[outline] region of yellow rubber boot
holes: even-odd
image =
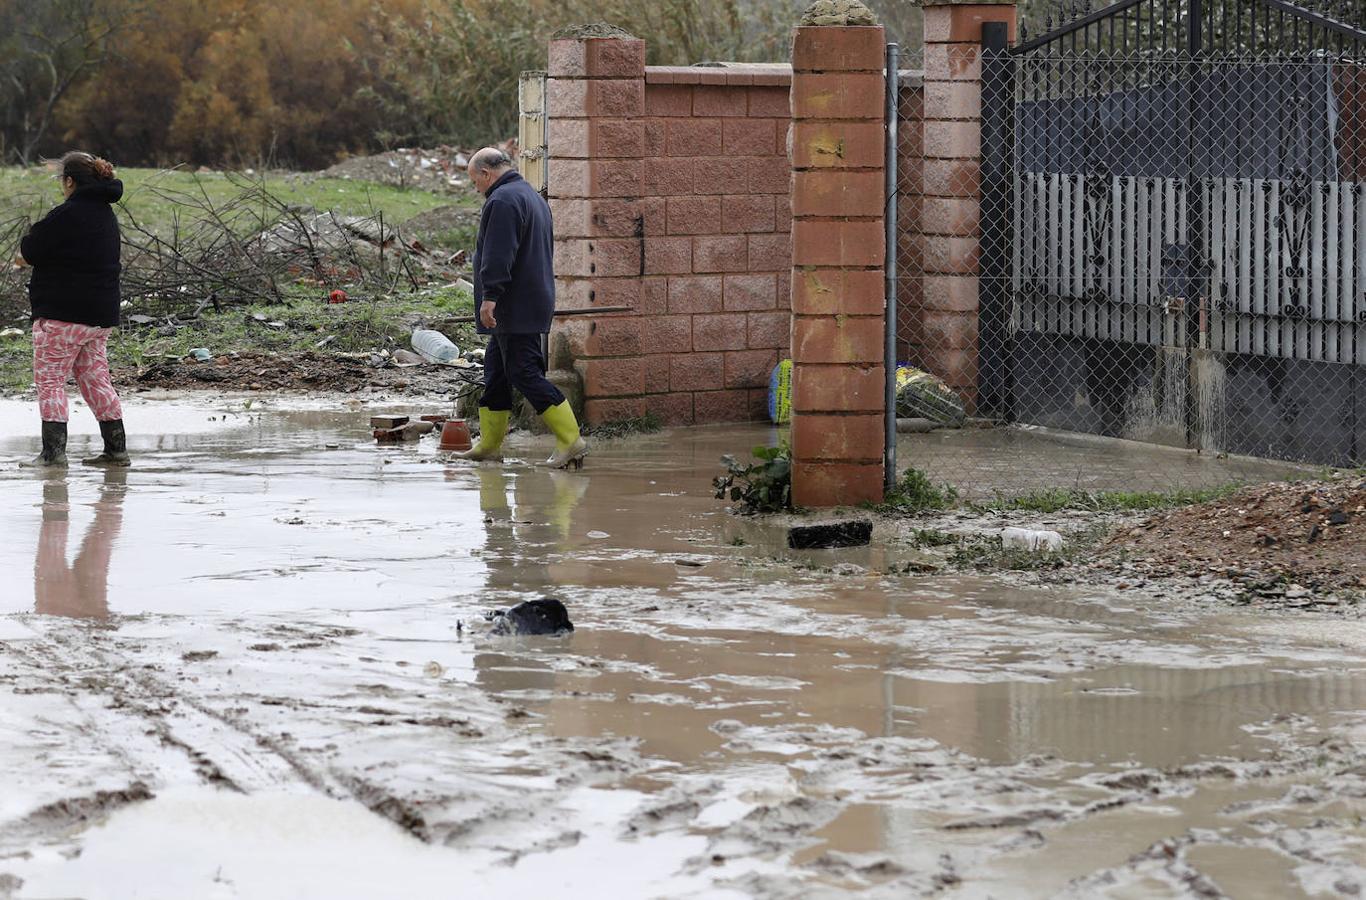
[[[482,407],[479,410],[480,432],[478,440],[470,450],[452,454],[456,458],[475,461],[502,461],[501,447],[508,430],[511,414],[507,411],[495,411]]]
[[[542,419],[557,439],[556,452],[541,465],[554,469],[582,468],[584,457],[588,456],[589,446],[582,437],[576,418],[568,401],[564,401],[560,404],[547,409],[542,415]]]

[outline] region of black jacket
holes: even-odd
[[[554,311],[553,232],[550,210],[544,198],[516,172],[511,172],[498,180],[489,190],[481,215],[474,259],[476,314],[480,303],[486,300],[496,302],[497,333],[540,334],[549,332]],[[476,327],[482,335],[490,332],[481,323]]]
[[[122,197],[123,187],[119,180],[109,180],[86,185],[77,189],[70,198],[34,225],[20,243],[20,253],[33,268],[29,289],[32,318],[45,318],[100,327],[116,327],[119,323],[120,300],[119,287],[121,242],[118,223],[111,205]]]

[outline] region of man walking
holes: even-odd
[[[555,469],[580,468],[588,451],[572,409],[560,391],[545,378],[546,362],[540,337],[550,331],[554,310],[553,235],[549,204],[514,170],[507,154],[496,148],[485,148],[474,154],[467,169],[471,181],[485,196],[474,257],[474,281],[478,332],[489,336],[484,363],[484,386],[480,404],[480,437],[473,449],[454,455],[469,460],[502,460],[501,447],[509,425],[513,386],[521,392],[556,437],[556,451],[542,464]]]

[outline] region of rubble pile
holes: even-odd
[[[319,173],[323,177],[368,181],[401,188],[413,188],[436,193],[458,193],[473,192],[465,171],[474,150],[442,146],[434,148],[401,148],[373,155],[348,158]],[[519,149],[515,138],[496,145],[515,159]]]
[[[360,282],[379,273],[384,260],[389,260],[390,276],[416,289],[436,283],[456,284],[467,277],[468,250],[460,249],[453,252],[429,249],[420,239],[390,225],[380,216],[347,216],[304,208],[292,210],[292,214],[260,232],[247,246],[256,254],[283,263],[287,274],[297,279],[312,278],[321,284]]]
[[[1186,576],[1207,580],[1226,579],[1243,589],[1249,600],[1269,600],[1286,606],[1308,606],[1335,601],[1330,595],[1344,593],[1355,595],[1366,589],[1366,476],[1345,473],[1329,479],[1310,482],[1281,482],[1244,488],[1225,498],[1159,514],[1111,539],[1106,548],[1108,558],[1149,577]]]

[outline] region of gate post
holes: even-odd
[[[1004,45],[1015,39],[1017,13],[1014,0],[924,0],[924,157],[921,238],[923,242],[923,299],[916,328],[924,336],[923,364],[960,393],[971,411],[995,412],[1004,383],[1004,357],[981,357],[980,347],[1000,352],[1003,304],[992,290],[1009,290],[1002,277],[1002,264],[1008,265],[1009,244],[1001,241],[1010,225],[1005,209],[987,203],[999,203],[999,180],[1004,159],[994,151],[984,172],[984,111],[1000,99],[997,86],[984,86],[984,77],[1010,71],[1006,66],[984,66],[984,37],[989,33]]]
[[[792,343],[793,374],[792,469],[793,501],[800,506],[821,507],[880,501],[883,497],[884,461],[884,214],[884,29],[880,26],[835,24],[802,26],[794,30],[791,139],[793,208]],[[859,10],[864,21],[872,21],[866,10]]]

